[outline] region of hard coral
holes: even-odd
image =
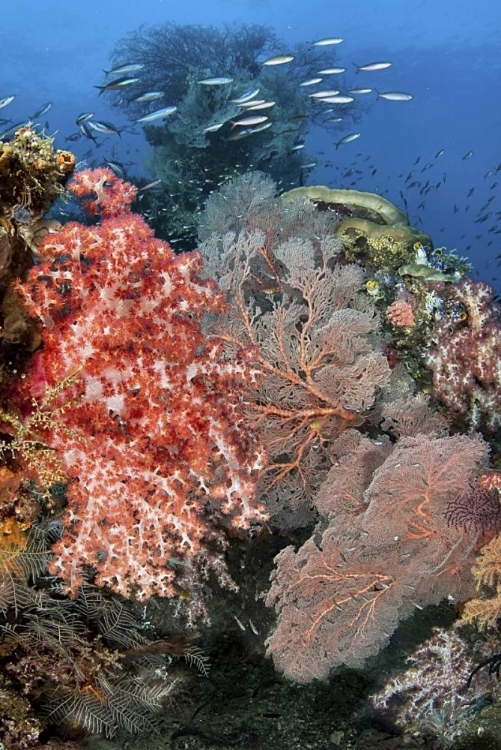
[[[300,197],[306,198],[311,201],[327,205],[338,205],[349,211],[349,216],[367,219],[377,224],[384,225],[408,225],[407,216],[389,201],[375,193],[363,192],[356,190],[330,188],[320,185],[295,188],[281,195],[282,201],[286,204]]]

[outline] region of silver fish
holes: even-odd
[[[130,64],[123,64],[109,70],[102,70],[107,75],[126,75],[137,72],[143,69],[146,66],[143,64],[136,64],[132,63]]]
[[[295,57],[291,55],[278,55],[269,58],[260,64],[267,66],[271,66],[283,64],[291,62]]]
[[[319,77],[320,78],[313,78],[299,84],[299,86],[307,86],[314,85],[320,83],[323,79]]]
[[[262,124],[257,127],[251,128],[250,131],[252,133],[257,133],[265,130],[273,125],[273,123],[272,122],[268,122],[263,124]]]
[[[236,141],[249,136],[253,134],[258,133],[272,126],[273,123],[267,122],[257,127],[251,128],[247,128],[235,134],[228,137],[227,140],[230,141]]]
[[[15,95],[8,95],[0,100],[0,109],[4,108],[5,107],[9,104],[15,99]]]
[[[386,100],[393,101],[409,101],[415,97],[411,94],[403,92],[381,92],[377,91],[378,98],[382,98]]]
[[[336,145],[336,150],[340,146],[346,144],[347,144],[356,140],[361,136],[361,133],[352,133],[340,139],[335,145]]]
[[[348,92],[351,94],[367,94],[372,93],[373,89],[367,88],[360,88],[356,89],[352,89]]]
[[[102,134],[115,134],[121,136],[122,130],[117,127],[111,123],[104,121],[92,120],[88,120],[87,125],[92,129]]]
[[[130,100],[132,102],[140,102],[138,103],[154,101],[163,97],[165,93],[161,91],[150,91],[143,94]]]
[[[332,67],[334,68],[329,68],[318,71],[319,75],[341,74],[342,73],[346,72],[346,68],[342,67]]]
[[[344,42],[344,38],[334,37],[336,38],[324,38],[313,43],[312,46],[326,46],[338,44]]]
[[[318,98],[335,97],[339,95],[341,91],[337,90],[321,90],[323,91],[318,91],[308,95],[311,98]]]
[[[143,116],[135,121],[137,123],[149,123],[159,119],[163,119],[174,113],[177,109],[177,106],[169,106],[164,108],[160,109]]]
[[[244,119],[236,121],[232,121],[232,129],[237,126],[250,127],[261,124],[269,119],[267,116],[261,115],[263,116],[257,115],[256,116],[246,117]]]
[[[337,95],[331,96],[321,98],[320,101],[327,103],[340,104],[345,104],[350,103],[354,101],[354,97],[342,95],[338,96]]]
[[[157,179],[153,181],[141,187],[140,187],[138,192],[141,193],[155,188],[162,184],[162,179]]]
[[[76,119],[76,124],[80,126],[80,123],[85,122],[89,120],[94,116],[94,112],[89,112],[85,113],[81,113]]]
[[[79,129],[83,136],[91,140],[97,145],[97,141],[95,137],[92,133],[88,126],[87,122],[80,122],[78,125]]]
[[[30,121],[25,120],[17,123],[13,125],[9,128],[0,133],[0,140],[11,137],[11,136],[15,135],[16,131],[21,128],[29,125]]]
[[[256,88],[257,89],[250,90],[246,92],[236,99],[229,100],[230,102],[238,105],[244,104],[254,98],[259,93],[260,89]]]
[[[355,64],[356,69],[357,67],[357,72],[364,71],[364,72],[375,71],[386,69],[392,66],[392,62],[373,62],[375,63],[370,63],[360,66]]]
[[[107,84],[103,86],[93,86],[99,90],[99,96],[104,92],[114,90],[120,90],[127,87],[132,85],[138,81],[139,81],[139,78],[124,77],[111,81]]]
[[[217,123],[219,124],[212,125],[205,128],[202,132],[205,133],[216,132],[226,123]]]
[[[125,171],[121,164],[120,164],[116,162],[106,160],[105,162],[112,170],[116,174],[120,177],[124,178],[125,176]]]
[[[251,107],[256,105],[265,103],[266,99],[254,99],[244,103],[237,105],[243,108],[243,109],[247,109]]]
[[[234,79],[230,77],[215,77],[213,78],[199,80],[198,83],[203,85],[210,86],[223,85],[231,83]]]
[[[248,106],[246,107],[246,111],[252,111],[268,109],[274,106],[276,103],[275,101],[271,101],[267,102],[265,101],[263,102],[259,102],[252,106]]]

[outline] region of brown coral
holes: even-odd
[[[59,171],[64,174],[68,174],[74,170],[76,163],[76,158],[74,154],[70,152],[66,151],[58,150],[56,153],[55,163],[59,167]]]

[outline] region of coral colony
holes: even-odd
[[[436,252],[429,237],[408,226],[406,216],[378,195],[318,187],[298,189],[280,198],[272,179],[254,171],[237,178],[210,197],[200,222],[198,250],[177,254],[130,208],[138,190],[108,169],[77,171],[67,187],[90,219],[55,225],[41,217],[63,189],[74,164],[54,152],[49,141],[23,128],[0,152],[2,175],[0,234],[4,353],[2,363],[0,502],[0,610],[2,615],[4,681],[0,684],[7,717],[0,726],[5,747],[37,748],[39,735],[56,722],[84,733],[141,730],[179,689],[173,657],[186,654],[206,674],[204,656],[188,644],[195,623],[209,624],[228,588],[238,588],[228,554],[233,543],[251,549],[255,533],[276,554],[270,583],[263,579],[260,591],[275,621],[267,633],[253,627],[278,671],[297,684],[328,677],[336,666],[358,667],[387,644],[398,626],[417,610],[444,600],[464,604],[459,625],[494,630],[499,612],[501,570],[498,425],[501,389],[499,361],[500,311],[487,284],[470,280],[466,262],[452,253]],[[496,694],[482,674],[471,688],[467,677],[496,647],[472,649],[465,634],[440,629],[410,657],[411,670],[383,686],[372,702],[403,726],[440,736],[445,746],[468,725],[467,709],[481,689]],[[148,633],[147,606],[170,601],[178,639],[156,639]],[[30,217],[19,222],[20,201]],[[31,157],[43,149],[43,164]],[[243,567],[237,583],[247,586]],[[25,686],[21,705],[16,685]]]
[[[87,213],[101,215],[100,225],[91,227],[69,222],[60,232],[45,239],[38,250],[43,262],[32,269],[26,282],[16,285],[25,309],[43,323],[43,346],[38,367],[43,373],[45,390],[64,382],[57,405],[62,411],[45,435],[46,443],[57,450],[71,483],[63,523],[65,534],[55,547],[50,572],[61,577],[73,596],[82,582],[82,566],[89,563],[97,572],[96,581],[128,597],[133,591],[139,600],[155,594],[173,596],[176,574],[168,564],[171,557],[181,557],[183,585],[196,589],[202,570],[213,567],[222,582],[229,582],[222,555],[208,547],[223,547],[223,535],[211,521],[211,513],[227,515],[233,525],[244,528],[266,517],[254,494],[255,478],[264,461],[264,454],[245,423],[241,391],[260,375],[244,350],[233,362],[224,358],[221,343],[205,339],[199,320],[203,314],[222,312],[226,302],[215,282],[201,278],[202,261],[198,253],[175,255],[166,243],[156,239],[142,217],[129,211],[137,189],[118,179],[109,169],[79,172],[69,188],[76,196],[93,196],[82,204]],[[193,607],[199,607],[197,595],[192,596]],[[27,390],[36,386],[29,378]]]

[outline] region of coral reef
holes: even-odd
[[[501,485],[496,448],[500,311],[488,286],[467,278],[468,264],[409,227],[404,216],[378,196],[314,187],[316,198],[296,194],[281,200],[271,178],[254,171],[229,183],[211,197],[198,220],[200,251],[176,255],[131,209],[139,191],[107,169],[80,171],[68,188],[91,218],[91,224],[47,225],[35,208],[22,232],[19,210],[4,209],[1,244],[12,276],[13,236],[26,259],[10,292],[36,320],[37,337],[20,336],[18,364],[1,383],[0,426],[0,695],[6,706],[0,722],[0,741],[9,750],[59,747],[53,735],[60,726],[71,742],[85,735],[153,731],[154,713],[173,706],[188,680],[178,656],[207,674],[206,658],[194,643],[194,624],[220,630],[223,643],[231,626],[257,655],[266,648],[276,668],[293,683],[325,680],[338,665],[358,667],[381,651],[401,622],[432,604],[462,605],[463,623],[484,629],[487,644],[473,647],[455,631],[439,631],[411,657],[412,670],[390,681],[374,702],[412,732],[447,743],[461,735],[479,692],[498,698],[481,674],[475,686],[469,677],[488,665],[490,673],[500,672],[497,640],[491,638],[499,619],[501,567]],[[204,150],[199,127],[189,127],[191,109],[205,102],[200,122],[229,106],[220,90],[198,92],[194,83],[214,70],[188,71],[180,109],[184,119],[155,129],[159,148],[166,131],[183,145]],[[72,159],[58,159],[46,142],[42,153],[61,170],[60,182],[43,185],[48,204],[63,187]],[[281,76],[257,70],[243,83],[261,82],[268,96]],[[348,221],[362,231],[352,248],[344,233]],[[33,151],[36,136],[21,133]],[[43,222],[43,240],[37,239],[37,221]]]
[[[316,219],[302,198],[277,204],[270,182],[255,177],[234,181],[234,196],[243,196],[240,214],[230,188],[209,200],[202,228],[207,272],[216,277],[230,298],[229,311],[209,324],[211,334],[226,341],[230,357],[233,346],[250,345],[265,377],[258,381],[248,404],[248,416],[258,429],[271,461],[263,470],[258,489],[271,511],[271,523],[282,529],[309,524],[318,513],[316,532],[299,550],[289,547],[279,555],[267,603],[276,607],[279,616],[276,630],[268,640],[268,649],[280,669],[297,682],[326,676],[333,664],[357,665],[387,642],[396,625],[416,608],[441,601],[446,596],[462,601],[473,594],[473,580],[468,574],[476,549],[496,527],[479,505],[469,513],[461,509],[466,486],[470,502],[488,462],[488,445],[478,437],[449,436],[446,422],[409,389],[401,370],[396,369],[390,381],[388,362],[378,347],[378,322],[363,330],[351,328],[379,309],[384,310],[394,345],[407,339],[410,351],[420,341],[425,352],[435,326],[434,310],[454,310],[453,290],[461,290],[460,258],[424,248],[413,235],[407,242],[408,257],[418,266],[439,273],[440,280],[400,273],[402,257],[388,261],[394,275],[366,280],[360,267],[347,264],[350,254],[332,240],[332,230],[341,217],[333,211],[316,211],[328,220],[313,232]],[[384,418],[379,427],[398,442],[365,437],[353,428],[371,432],[382,414]],[[366,351],[387,370],[371,369],[365,359]],[[357,403],[356,390],[371,383],[373,388]],[[391,259],[394,248],[385,240],[379,250]],[[355,374],[358,359],[364,362],[360,376]]]
[[[75,168],[75,157],[71,152],[54,150],[52,138],[37,134],[32,128],[25,127],[19,129],[10,143],[0,143],[0,174],[2,178],[0,186],[0,214],[5,222],[15,220],[20,223],[27,223],[26,211],[30,222],[41,218],[51,206],[57,196],[62,194],[66,180]]]
[[[348,259],[359,262],[369,270],[386,271],[393,271],[408,262],[415,256],[415,243],[431,244],[429,238],[420,231],[412,227],[401,224],[393,225],[380,225],[365,219],[354,217],[342,220],[337,228],[337,232],[345,246],[345,251]]]
[[[413,327],[415,324],[415,319],[413,307],[410,303],[402,299],[403,300],[397,300],[390,305],[387,309],[386,314],[391,324],[397,328],[408,327]]]

